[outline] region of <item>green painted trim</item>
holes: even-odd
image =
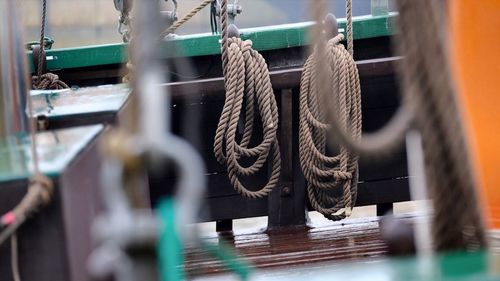
[[[50,71],[65,69],[125,63],[127,59],[126,45],[122,43],[115,44],[47,50],[47,66]],[[300,23],[244,29],[240,31],[242,38],[252,40],[254,49],[261,51],[303,46],[308,44],[308,31],[313,22]],[[162,50],[164,58],[180,56],[190,57],[220,54],[219,35],[205,34],[178,36],[164,41]],[[367,16],[355,17],[353,23],[354,39],[363,39],[389,36],[393,34],[393,20],[398,14],[392,13],[385,16]],[[339,19],[339,28],[345,29],[345,19]],[[33,72],[31,53],[28,53],[31,72]],[[178,50],[176,53],[171,50]]]

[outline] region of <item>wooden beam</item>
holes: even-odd
[[[164,84],[168,89],[174,99],[187,96],[185,95],[192,97],[204,97],[209,95],[218,94],[224,91],[224,80],[222,76],[217,78],[201,79],[192,81],[168,83]],[[386,58],[364,60],[356,62],[357,67],[361,78],[383,76],[395,74],[395,65],[402,57],[390,57]],[[303,69],[301,66],[296,68],[270,71],[270,75],[272,84],[275,89],[291,88],[296,87],[299,85]]]

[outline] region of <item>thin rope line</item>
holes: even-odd
[[[43,58],[45,54],[44,40],[45,36],[46,13],[47,9],[47,0],[42,0],[42,16],[41,21],[40,42],[40,48],[38,64],[38,69],[37,73],[40,78],[43,73]]]
[[[353,27],[352,8],[352,0],[346,0],[346,12],[347,26],[346,30],[347,36],[347,50],[352,57],[353,55],[354,50],[353,47]]]
[[[11,237],[11,264],[12,276],[14,281],[21,281],[19,268],[18,251],[18,244],[17,235],[15,232]]]
[[[163,37],[171,33],[173,33],[180,27],[191,19],[197,14],[204,8],[213,2],[215,0],[203,0],[199,5],[194,8],[187,14],[181,19],[175,22],[175,23],[162,33],[162,37]]]

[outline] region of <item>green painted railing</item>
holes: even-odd
[[[54,70],[85,67],[124,63],[127,59],[126,43],[59,49],[47,50],[47,66],[50,71]],[[303,46],[308,44],[308,31],[313,24],[312,22],[300,23],[244,29],[240,30],[241,38],[252,40],[254,49],[261,51]],[[219,35],[207,34],[179,36],[164,41],[163,52],[163,58],[183,56],[189,57],[220,54]],[[353,27],[355,40],[393,35],[393,20],[397,15],[392,13],[384,16],[363,16],[354,18]],[[339,19],[339,28],[345,29],[345,19]],[[31,53],[29,53],[30,68],[33,72]]]

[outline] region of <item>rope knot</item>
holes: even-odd
[[[39,76],[36,75],[32,76],[32,85],[33,89],[40,90],[56,90],[69,88],[67,84],[60,80],[58,75],[51,73],[46,73]]]
[[[34,212],[40,207],[47,204],[51,201],[54,188],[51,180],[47,177],[41,174],[37,174],[30,179],[29,184],[28,191],[26,195],[18,205],[14,208],[13,212],[16,218],[26,218]]]
[[[30,179],[30,184],[29,189],[31,190],[36,189],[36,191],[39,195],[40,201],[43,205],[47,205],[51,200],[54,190],[54,186],[52,180],[45,176],[41,174],[37,174]]]

